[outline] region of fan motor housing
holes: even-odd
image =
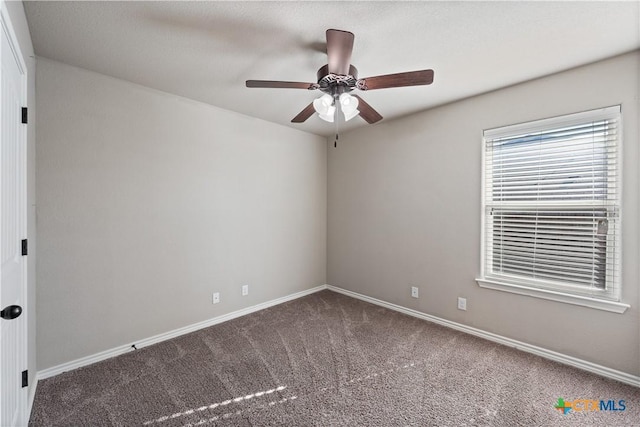
[[[355,88],[357,81],[357,68],[350,64],[348,75],[341,75],[328,72],[328,63],[318,70],[317,75],[319,90],[326,93],[334,95],[337,93],[349,92]]]

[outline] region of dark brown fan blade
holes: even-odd
[[[315,109],[314,108],[313,103],[311,103],[306,107],[296,116],[290,121],[293,123],[300,123],[304,122],[315,113]]]
[[[253,88],[285,88],[302,89],[306,89],[313,90],[318,88],[318,85],[315,83],[293,82],[279,81],[257,80],[246,80],[246,87]]]
[[[330,29],[326,31],[328,63],[328,69],[329,73],[344,75],[348,75],[349,73],[350,64],[354,40],[354,34],[350,32],[340,30]]]
[[[385,75],[364,78],[357,81],[357,87],[362,90],[368,90],[399,87],[423,85],[428,85],[433,82],[434,74],[433,70],[429,69],[428,70],[424,70],[400,73]]]
[[[360,97],[357,95],[352,95],[359,100],[358,107],[359,112],[360,110],[360,116],[366,121],[370,124],[376,123],[376,122],[380,121],[383,117],[374,109]]]

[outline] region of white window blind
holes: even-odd
[[[618,301],[620,293],[620,199],[619,161],[620,147],[620,106],[484,131],[485,158],[484,173],[484,245],[483,276],[504,282]]]

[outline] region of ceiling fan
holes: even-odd
[[[354,34],[347,31],[331,29],[326,31],[328,63],[320,68],[317,73],[317,83],[259,80],[246,80],[246,87],[253,88],[285,88],[315,90],[325,93],[306,107],[290,121],[294,123],[303,123],[317,111],[320,118],[333,123],[339,110],[347,121],[358,115],[371,124],[380,121],[383,117],[359,96],[348,94],[356,88],[363,91],[407,86],[428,85],[433,82],[434,73],[432,69],[376,76],[358,79],[357,69],[351,63],[351,58],[354,40]]]

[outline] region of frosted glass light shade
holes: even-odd
[[[359,114],[359,110],[357,108],[359,103],[358,99],[352,96],[347,93],[342,93],[339,98],[341,109],[344,115],[346,121],[348,121]]]
[[[314,100],[313,103],[314,108],[318,114],[321,119],[330,122],[334,121],[335,112],[336,108],[333,105],[334,101],[332,96],[328,94],[325,94],[320,97]]]
[[[319,112],[318,116],[323,120],[329,122],[334,122],[335,111],[335,107],[331,106],[326,114],[320,114]]]

